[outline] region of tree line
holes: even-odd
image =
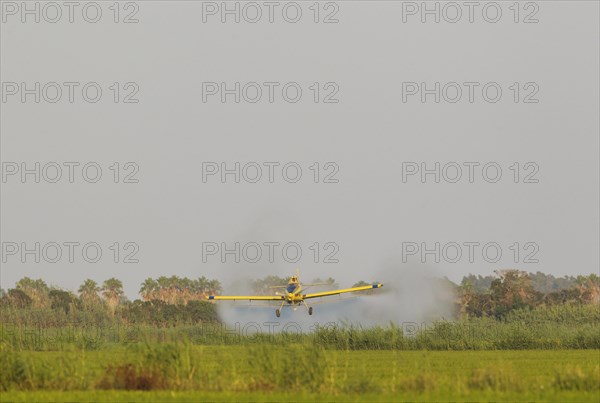
[[[57,321],[76,320],[93,320],[153,323],[192,323],[218,320],[214,305],[206,301],[206,296],[221,294],[223,290],[220,281],[202,276],[196,279],[160,276],[156,279],[148,278],[142,283],[139,292],[141,299],[130,301],[125,297],[122,282],[116,278],[108,278],[101,285],[91,279],[86,279],[78,289],[78,293],[50,286],[41,279],[22,278],[9,291],[0,290],[0,313],[3,319],[20,317],[24,323],[31,320],[22,318],[39,318],[39,314],[29,315],[31,311],[43,312],[47,317]],[[539,272],[529,273],[517,270],[497,271],[493,276],[466,275],[458,285],[445,278],[440,281],[452,291],[458,317],[490,317],[501,318],[513,310],[563,304],[600,304],[600,277],[595,274],[584,276],[567,276],[559,278]],[[287,285],[288,278],[272,275],[251,281],[251,292],[258,295],[268,295],[276,292],[270,287]],[[323,280],[314,278],[313,283],[327,283],[329,288],[339,288],[334,278]],[[358,281],[354,286],[369,285],[364,281]]]
[[[79,287],[77,293],[51,286],[41,279],[21,278],[14,287],[8,291],[0,290],[0,313],[4,321],[21,324],[29,324],[40,321],[57,323],[76,322],[88,322],[109,324],[114,322],[133,323],[170,324],[208,322],[217,322],[217,315],[213,305],[205,301],[207,295],[222,293],[221,282],[203,277],[196,279],[162,276],[156,279],[148,278],[141,285],[139,292],[142,299],[130,301],[126,298],[121,280],[114,278],[107,279],[101,285],[91,279],[86,279]]]
[[[538,272],[533,274],[517,270],[497,271],[495,276],[477,277],[471,275],[464,277],[460,285],[456,288],[457,302],[460,317],[474,316],[479,317],[486,316],[500,318],[514,310],[532,308],[540,306],[550,306],[562,304],[600,304],[600,277],[595,274],[558,278]]]

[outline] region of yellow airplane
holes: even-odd
[[[331,296],[345,293],[369,290],[383,287],[383,283],[374,283],[371,285],[355,287],[345,289],[305,294],[302,293],[303,287],[325,285],[329,285],[326,283],[300,284],[298,272],[295,276],[291,276],[287,286],[275,286],[270,288],[285,288],[286,293],[282,294],[276,292],[274,296],[217,296],[213,295],[207,296],[207,300],[241,300],[276,301],[281,301],[281,305],[275,312],[277,317],[280,317],[281,311],[286,303],[290,306],[296,307],[303,304],[307,309],[310,316],[313,312],[313,308],[308,306],[305,300],[307,299]]]

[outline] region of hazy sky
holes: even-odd
[[[22,276],[40,277],[51,284],[74,290],[88,277],[100,282],[114,275],[123,281],[127,295],[134,299],[144,278],[165,275],[218,278],[228,285],[232,279],[278,274],[287,276],[300,267],[303,278],[335,277],[342,286],[361,280],[387,281],[382,266],[396,271],[389,281],[402,281],[403,270],[426,270],[457,281],[466,273],[491,274],[494,270],[512,268],[562,275],[599,272],[599,3],[538,1],[515,12],[511,2],[498,2],[501,12],[483,2],[469,12],[440,6],[440,23],[419,9],[421,2],[341,1],[313,6],[313,2],[277,3],[272,10],[260,3],[238,2],[240,23],[233,14],[221,14],[220,2],[133,2],[115,12],[111,2],[97,2],[103,14],[95,24],[97,9],[80,2],[69,23],[69,9],[40,8],[40,23],[20,9],[21,3],[3,2],[1,36],[2,271],[1,286],[7,290]],[[222,168],[234,171],[238,162],[239,184],[232,172],[221,178]],[[235,261],[236,241],[239,245],[239,263]],[[95,183],[98,167],[103,174]]]

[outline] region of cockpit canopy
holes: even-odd
[[[288,293],[292,293],[298,288],[299,284],[299,280],[298,276],[291,276],[287,285],[286,290]]]

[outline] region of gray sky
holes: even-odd
[[[335,277],[342,286],[361,280],[386,280],[380,269],[394,267],[397,282],[403,270],[426,270],[457,281],[466,273],[489,274],[498,269],[515,268],[558,275],[590,273],[599,271],[599,47],[598,2],[534,2],[516,15],[511,2],[499,2],[502,15],[495,24],[495,9],[478,2],[471,24],[467,7],[455,24],[455,11],[440,4],[440,23],[430,15],[421,23],[420,3],[369,1],[321,3],[316,21],[314,2],[276,3],[271,24],[267,7],[261,5],[262,19],[251,24],[257,10],[240,1],[240,23],[230,14],[222,24],[220,2],[134,2],[120,7],[116,24],[112,2],[98,2],[103,14],[96,24],[94,8],[76,7],[70,24],[66,7],[59,22],[51,23],[56,10],[41,7],[39,24],[30,16],[22,23],[20,3],[3,2],[1,37],[1,106],[2,210],[2,289],[10,288],[22,276],[39,277],[52,284],[74,290],[88,277],[100,282],[114,275],[123,281],[128,297],[135,298],[143,278],[164,275],[218,278],[227,285],[234,277],[256,277],[268,274],[289,275],[299,267],[304,278]],[[230,173],[223,184],[219,173],[211,175],[223,162],[229,170],[239,163],[240,184]],[[88,100],[94,98],[97,86],[103,90],[97,102],[86,101],[81,91],[87,82]],[[33,170],[39,161],[40,184],[32,173],[21,178],[23,167]],[[232,253],[221,257],[223,246],[232,250],[239,241],[239,264]],[[440,184],[432,172],[421,179],[422,168],[433,170],[439,162]],[[86,262],[95,258],[94,246],[103,252],[97,263]],[[39,241],[39,251],[22,256],[23,248],[34,249]],[[90,184],[98,166],[103,177]],[[63,176],[52,184],[58,164]],[[222,102],[221,83],[230,91]],[[294,252],[300,248],[303,256],[295,263]],[[73,183],[69,183],[69,162],[73,168]],[[257,165],[263,175],[254,184]],[[299,87],[303,94],[293,103]],[[458,166],[463,176],[455,180]],[[294,182],[299,167],[303,175]],[[62,256],[55,258],[58,243]]]

